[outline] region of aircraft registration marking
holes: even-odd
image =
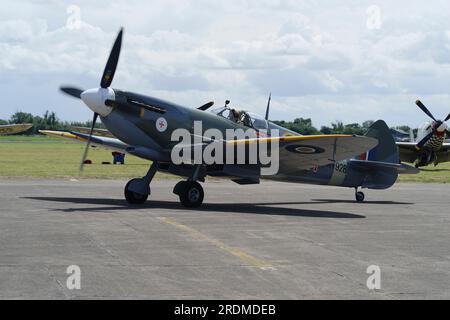
[[[329,182],[329,185],[334,185],[338,186],[343,184],[346,176],[347,174],[347,160],[342,160],[344,161],[339,161],[335,162],[335,163],[332,176]]]

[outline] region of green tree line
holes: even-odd
[[[34,135],[39,133],[38,130],[58,130],[65,131],[70,130],[71,127],[89,127],[92,125],[92,121],[81,122],[73,121],[62,121],[56,116],[55,112],[46,111],[43,116],[32,115],[34,114],[23,112],[17,112],[12,115],[9,120],[4,120],[0,119],[0,125],[13,124],[32,123],[33,127],[24,133],[22,134],[29,135]],[[104,126],[99,122],[97,122],[95,128],[104,128]]]
[[[337,121],[333,123],[329,126],[321,126],[320,129],[314,127],[310,118],[298,118],[291,122],[285,121],[272,121],[275,123],[286,128],[291,130],[305,135],[324,134],[345,134],[364,135],[367,131],[370,126],[375,122],[371,120],[364,121],[362,124],[357,123],[353,123],[345,124],[341,121]],[[400,126],[396,128],[404,131],[408,133],[411,129],[407,126]]]

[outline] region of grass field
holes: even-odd
[[[450,183],[450,162],[439,164],[436,168],[432,165],[427,167],[421,168],[421,172],[416,175],[401,175],[399,181],[402,182],[407,182],[430,183]]]
[[[79,173],[79,162],[85,145],[59,138],[38,136],[27,137],[19,136],[0,137],[0,177],[26,177],[59,178],[130,178],[143,176],[146,172],[150,162],[127,154],[125,165],[102,165],[103,160],[112,162],[111,151],[98,148],[91,148],[88,158],[93,161],[93,165],[86,165],[82,174]],[[432,166],[423,169],[419,175],[405,175],[399,177],[401,182],[448,183],[450,183],[450,163],[444,163],[436,167]],[[158,173],[158,178],[167,178],[172,176]]]
[[[91,148],[89,152],[88,158],[94,162],[90,165],[86,165],[82,174],[79,173],[79,164],[84,149],[84,145],[80,143],[72,142],[59,138],[37,137],[29,137],[23,138],[16,136],[13,140],[4,138],[0,141],[0,177],[28,177],[59,178],[130,178],[143,176],[147,172],[150,162],[138,158],[130,155],[125,156],[126,165],[102,165],[101,163],[105,161],[112,162],[112,158],[111,151],[98,148]]]
[[[12,136],[0,136],[0,143],[3,142],[61,142],[63,143],[68,141],[64,140],[58,137],[44,136],[37,135],[35,136],[27,136],[16,135]]]

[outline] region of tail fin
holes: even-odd
[[[386,189],[392,186],[397,181],[399,170],[395,167],[400,165],[399,151],[394,139],[388,127],[384,121],[378,120],[370,127],[366,135],[366,136],[375,138],[380,142],[376,147],[365,154],[361,155],[358,160],[366,160],[365,167],[369,171],[362,185],[363,188],[380,189]]]
[[[378,146],[371,150],[366,154],[361,156],[359,160],[365,160],[382,162],[399,164],[400,160],[398,148],[392,135],[389,128],[383,120],[378,120],[371,126],[365,136],[376,138],[379,142]]]

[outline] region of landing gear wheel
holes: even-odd
[[[202,186],[198,182],[190,181],[182,181],[177,184],[174,189],[174,193],[178,194],[180,199],[181,204],[185,207],[191,208],[195,208],[201,206],[204,198],[204,192]]]
[[[126,185],[124,191],[125,198],[129,204],[142,204],[147,200],[149,195],[148,194],[144,195],[142,194],[136,193],[130,190],[129,189],[130,184],[139,179],[131,179]]]
[[[355,195],[356,201],[359,202],[363,202],[365,198],[365,194],[362,192],[356,192]]]

